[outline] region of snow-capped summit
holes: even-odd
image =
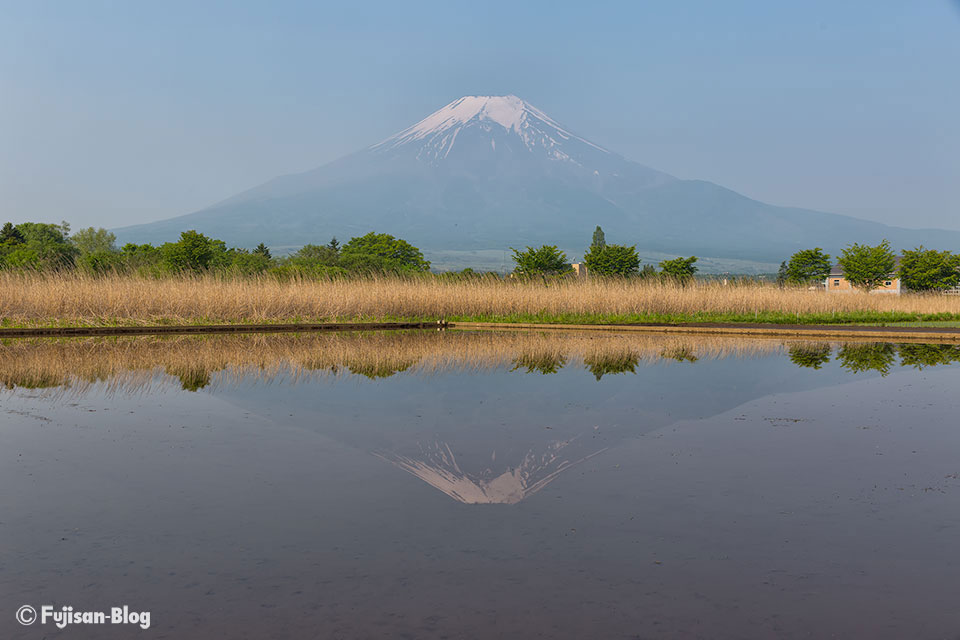
[[[410,127],[373,146],[370,150],[381,152],[415,148],[417,158],[423,161],[432,162],[448,158],[460,140],[461,147],[467,137],[482,138],[485,146],[496,152],[498,140],[502,146],[521,148],[531,152],[541,152],[549,158],[582,164],[583,147],[606,155],[611,152],[570,132],[540,110],[514,95],[501,96],[464,96],[452,102]],[[470,142],[475,146],[476,138]]]

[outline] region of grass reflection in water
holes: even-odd
[[[36,389],[51,388],[81,390],[92,384],[103,384],[114,391],[136,391],[175,380],[184,390],[195,391],[223,380],[254,377],[269,380],[281,375],[292,381],[320,376],[357,374],[371,379],[386,378],[400,372],[420,374],[497,368],[548,376],[572,367],[587,369],[599,382],[604,376],[631,373],[642,363],[664,362],[696,363],[699,359],[785,354],[799,367],[819,369],[834,359],[851,373],[877,371],[886,376],[897,366],[920,368],[960,362],[960,345],[858,342],[830,343],[781,339],[576,332],[476,331],[433,331],[321,334],[269,334],[61,339],[14,339],[0,342],[0,387]]]

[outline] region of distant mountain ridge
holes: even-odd
[[[886,238],[898,249],[921,245],[941,249],[960,249],[960,231],[904,229],[837,214],[765,204],[706,181],[682,180],[627,159],[569,131],[540,110],[516,96],[464,96],[382,142],[308,172],[282,176],[190,215],[115,230],[120,241],[161,242],[175,239],[181,231],[192,228],[237,246],[297,246],[307,243],[325,243],[332,235],[344,239],[374,230],[399,236],[428,251],[502,250],[512,246],[555,244],[565,248],[585,248],[594,227],[601,224],[612,242],[634,244],[646,251],[777,263],[799,249],[819,246],[834,254],[851,242],[874,243]]]

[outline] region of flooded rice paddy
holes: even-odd
[[[612,334],[436,331],[399,333],[19,340],[0,342],[0,638],[957,638],[960,632],[955,590],[960,570],[960,346]],[[150,613],[150,627],[18,624],[14,616],[21,605],[95,611],[121,605]]]

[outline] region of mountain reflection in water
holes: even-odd
[[[449,444],[436,442],[431,445],[421,446],[419,459],[391,452],[374,452],[377,456],[410,473],[454,499],[467,504],[515,504],[543,488],[564,471],[604,451],[605,447],[574,459],[568,455],[568,448],[576,443],[576,439],[547,442],[540,451],[529,450],[518,464],[498,473],[490,466],[476,473],[467,473],[462,470]],[[496,463],[496,452],[491,453],[491,465]]]

